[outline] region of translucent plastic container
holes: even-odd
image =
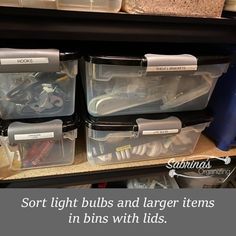
[[[19,7],[20,6],[19,1],[20,0],[0,0],[0,6],[4,6],[15,7]]]
[[[123,0],[0,0],[0,6],[22,7],[36,8],[55,9],[61,10],[80,11],[86,11],[91,12],[89,11],[98,12],[117,12],[121,9],[122,1]]]
[[[58,9],[66,10],[79,11],[87,11],[106,12],[118,12],[121,8],[121,6],[122,0],[58,0]]]
[[[189,55],[160,55],[148,54],[143,57],[138,58],[126,57],[85,57],[81,63],[82,80],[83,79],[86,92],[88,111],[92,116],[111,116],[136,114],[175,112],[197,110],[201,110],[206,107],[218,79],[223,73],[227,71],[229,58],[225,57],[196,57]]]
[[[39,8],[52,9],[56,9],[57,7],[57,0],[20,0],[20,2],[21,6],[25,7],[34,8]]]
[[[178,170],[178,174],[179,174],[183,175],[180,177],[176,178],[176,180],[178,184],[181,188],[227,188],[227,184],[232,180],[232,176],[235,175],[235,166],[233,165],[225,165],[222,167],[218,167],[220,168],[213,167],[210,169],[201,169],[189,171],[186,170],[182,171]]]
[[[226,0],[225,6],[224,10],[229,11],[236,12],[236,0]]]
[[[168,174],[161,174],[155,177],[145,178],[134,179],[128,180],[127,184],[127,188],[130,189],[179,189],[179,187],[177,183],[174,178],[171,178]]]
[[[194,150],[202,131],[209,125],[210,117],[200,112],[193,112],[190,114],[179,115],[169,117],[153,115],[142,118],[134,116],[121,116],[116,119],[114,117],[101,119],[91,118],[87,120],[87,153],[88,161],[92,164],[102,165],[119,163],[139,161],[162,158],[169,158],[173,156],[191,155]]]
[[[73,120],[64,122],[58,119],[52,121],[40,123],[27,123],[15,122],[11,123],[4,128],[2,126],[2,132],[1,143],[4,147],[10,164],[10,169],[15,170],[19,170],[39,168],[73,164],[75,153],[75,142],[77,135],[77,128]]]
[[[58,117],[69,116],[74,113],[75,101],[75,93],[77,69],[78,67],[77,54],[69,53],[60,54],[58,50],[30,50],[0,49],[0,59],[1,63],[0,68],[0,119],[7,119],[37,118],[48,117]]]
[[[20,7],[38,8],[55,9],[57,8],[57,0],[0,0],[0,6]]]
[[[181,16],[204,17],[221,17],[224,5],[225,0],[184,0],[186,1],[180,0],[142,0],[123,0],[123,7],[122,5],[123,10],[129,13],[136,14],[141,14],[146,13],[151,14],[168,15]]]

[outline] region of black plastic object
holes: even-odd
[[[207,111],[202,111],[183,112],[177,113],[169,113],[155,114],[137,115],[121,116],[113,117],[93,117],[88,114],[86,118],[85,119],[86,126],[94,130],[103,131],[138,131],[138,125],[136,121],[136,120],[141,118],[145,119],[156,120],[165,119],[169,117],[176,117],[180,119],[182,123],[182,128],[203,123],[210,122],[214,119],[212,117]]]
[[[236,21],[231,19],[219,18],[202,18],[180,17],[157,16],[145,15],[139,15],[120,13],[115,14],[109,13],[74,12],[70,11],[66,11],[16,8],[0,7],[0,39],[32,39],[37,40],[42,39],[59,40],[101,41],[126,42],[155,42],[178,43],[217,43],[236,44],[236,38],[235,30],[236,26]]]
[[[141,66],[146,67],[147,65],[147,59],[144,57],[133,57],[109,56],[88,56],[83,58],[85,59],[83,60],[96,64],[116,65],[135,66]],[[215,56],[196,56],[196,57],[198,60],[198,65],[204,65],[219,64],[228,63],[230,62],[232,58],[230,56],[222,55],[217,56],[213,55]]]
[[[80,53],[74,52],[60,52],[60,61],[63,61],[76,60],[80,57],[79,54]]]
[[[59,119],[63,121],[63,132],[68,132],[79,128],[81,124],[81,121],[78,115],[72,115],[74,116],[66,117],[62,117],[48,118],[44,118],[36,119],[38,118],[32,119],[24,119],[19,121],[23,123],[29,123],[37,125],[37,123],[41,123],[51,121],[55,119]],[[0,120],[0,134],[3,136],[7,136],[8,134],[8,128],[11,123],[19,120]]]

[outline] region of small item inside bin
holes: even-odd
[[[42,161],[45,162],[46,162],[45,160],[50,154],[54,145],[54,141],[41,141],[43,142],[39,142],[33,143],[29,149],[24,151],[26,151],[26,153],[23,157],[22,164],[23,168],[27,168],[35,166],[38,166]],[[24,146],[23,149],[26,149]]]
[[[17,108],[17,112],[20,114],[51,112],[57,112],[63,107],[64,101],[67,101],[65,88],[59,85],[66,82],[65,81],[70,79],[66,76],[59,75],[55,73],[46,74],[44,73],[38,73],[34,75],[32,74],[28,80],[26,79],[11,90],[7,94],[5,99],[6,105],[10,103],[15,103]],[[4,99],[2,96],[2,103],[4,103]],[[15,82],[18,83],[17,77]],[[1,89],[4,89],[2,85]],[[10,116],[10,114],[7,115]]]

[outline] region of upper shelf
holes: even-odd
[[[49,10],[18,8],[0,7],[0,39],[36,39],[69,40],[92,41],[132,42],[140,42],[191,43],[219,43],[236,44],[236,20],[230,19],[222,19],[195,18],[177,17],[153,16],[149,15],[133,15],[122,13],[114,14],[108,13],[71,12],[67,11]]]

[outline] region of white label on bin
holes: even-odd
[[[197,71],[198,67],[197,65],[182,65],[180,66],[151,66],[147,67],[147,72],[168,72],[185,71]]]
[[[1,59],[0,62],[1,60],[1,65],[22,65],[39,64],[47,64],[49,63],[49,59],[48,58],[40,57],[38,58],[13,58]]]
[[[143,133],[141,134],[146,135],[156,135],[171,134],[175,134],[179,133],[179,129],[170,129],[168,130],[149,130],[143,131]]]
[[[14,135],[14,137],[15,141],[21,141],[34,140],[43,139],[54,138],[54,132],[47,132],[43,133],[39,133],[25,134],[18,134]]]
[[[169,72],[188,71],[196,71],[198,68],[198,61],[196,57],[192,55],[188,54],[174,55],[170,55],[150,54],[146,54],[145,57],[147,61],[147,72]]]

